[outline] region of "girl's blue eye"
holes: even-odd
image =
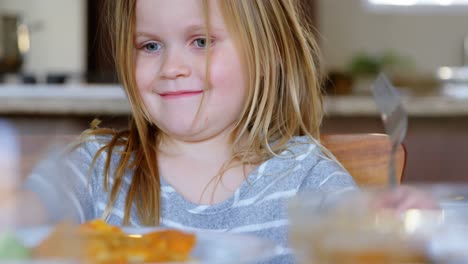
[[[160,43],[152,42],[150,43],[145,44],[143,48],[144,48],[145,51],[150,52],[157,52],[161,47]]]
[[[206,47],[208,40],[205,38],[199,38],[195,39],[193,43],[194,43],[194,45],[198,48],[206,48]]]

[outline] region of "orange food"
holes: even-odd
[[[137,235],[127,234],[118,227],[110,225],[100,220],[95,220],[86,223],[74,229],[74,237],[70,240],[70,232],[63,232],[64,228],[59,226],[56,231],[35,250],[37,257],[43,258],[54,257],[72,257],[78,255],[85,259],[87,263],[106,264],[142,263],[147,262],[160,262],[183,261],[190,260],[190,254],[196,242],[195,235],[172,229],[157,231],[141,235]],[[60,255],[61,253],[53,249],[59,246],[67,248],[67,244],[76,250],[64,250],[61,252],[68,252],[66,256]],[[82,249],[77,253],[76,247]],[[68,234],[68,239],[63,236]]]
[[[80,225],[80,231],[85,232],[97,233],[96,232],[102,233],[106,233],[123,234],[123,232],[119,227],[107,224],[105,221],[99,219],[95,219],[97,220],[90,221]]]

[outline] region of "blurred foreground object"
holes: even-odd
[[[468,246],[465,241],[468,234],[468,204],[465,199],[464,207],[459,207],[455,209],[446,206],[462,196],[467,192],[467,186],[443,185],[422,185],[413,187],[426,193],[432,198],[439,202],[442,209],[433,210],[408,209],[403,212],[385,209],[375,206],[378,199],[390,191],[382,189],[366,189],[359,191],[336,193],[313,192],[304,194],[293,200],[289,207],[291,222],[290,236],[291,244],[297,255],[299,263],[329,264],[334,263],[353,264],[451,264],[468,263]]]
[[[0,120],[0,172],[0,189],[2,194],[15,190],[18,186],[20,182],[19,168],[20,158],[19,151],[20,153],[19,145],[17,137],[17,133],[14,127],[10,124],[4,120]]]
[[[19,188],[20,181],[19,168],[20,159],[19,152],[19,146],[15,128],[10,124],[4,120],[0,120],[0,235],[6,235],[9,230],[11,230],[12,226],[16,223],[17,211],[16,205],[18,201],[16,195],[15,195]]]

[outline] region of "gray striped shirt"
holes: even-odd
[[[288,219],[284,204],[299,192],[306,190],[336,191],[356,187],[352,177],[336,162],[324,156],[317,145],[309,137],[296,137],[290,141],[290,147],[278,157],[274,157],[264,162],[250,173],[247,180],[235,192],[233,196],[218,204],[211,206],[194,204],[179,194],[162,177],[161,182],[161,226],[199,232],[204,230],[252,234],[275,241],[284,248],[283,252],[268,263],[292,263],[293,259],[287,244]],[[51,220],[60,220],[67,214],[80,222],[102,217],[110,195],[104,191],[102,178],[106,156],[105,152],[98,158],[88,183],[88,171],[94,155],[105,139],[85,143],[68,157],[63,168],[52,167],[46,163],[41,164],[25,185],[39,194],[50,210]],[[118,198],[111,214],[106,221],[112,224],[121,225],[124,213],[125,195],[131,181],[132,171],[127,171]],[[140,222],[136,214],[136,210],[132,210],[130,222],[134,226],[140,226]],[[111,174],[119,160],[118,150],[112,157]]]

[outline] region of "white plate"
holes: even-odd
[[[198,260],[190,263],[225,264],[247,264],[267,260],[276,255],[280,252],[280,247],[270,241],[253,236],[237,234],[214,232],[194,232],[197,238],[197,242],[191,256]],[[16,233],[17,238],[28,247],[33,247],[38,244],[50,234],[52,228],[48,227],[40,227],[36,228],[18,230]],[[159,228],[125,228],[122,229],[129,234],[143,234],[163,229]],[[13,264],[43,264],[40,262],[8,262]],[[7,262],[0,262],[2,264]]]

